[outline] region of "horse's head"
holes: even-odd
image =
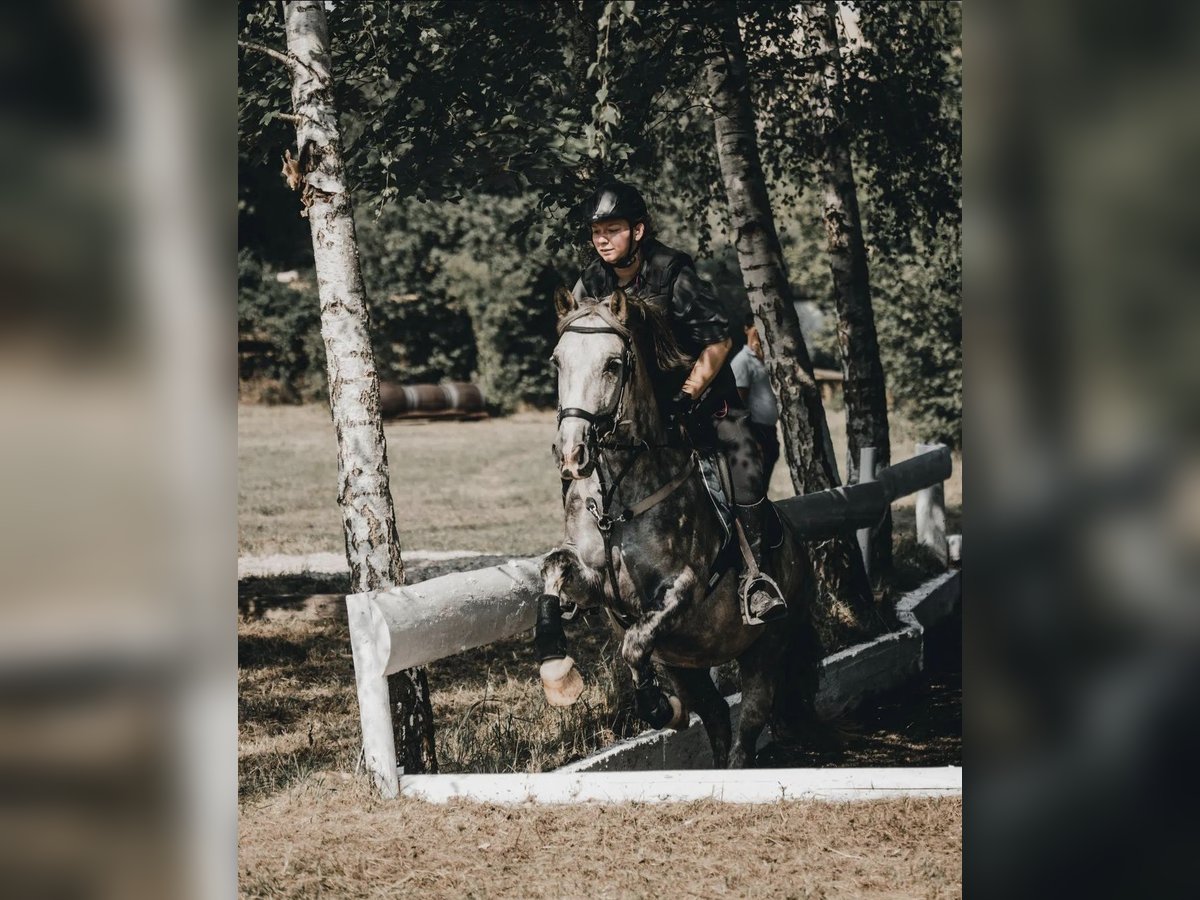
[[[558,429],[554,450],[563,479],[587,478],[595,466],[595,441],[613,431],[627,409],[635,360],[633,337],[628,326],[629,303],[620,289],[604,302],[587,301],[581,305],[569,291],[560,288],[555,296],[560,337],[550,360],[558,373]]]
[[[604,300],[586,299],[580,303],[571,293],[562,288],[555,294],[559,339],[552,358],[558,377],[559,419],[554,450],[563,479],[588,478],[596,462],[594,456],[599,442],[623,425],[628,428],[626,443],[642,441],[660,445],[665,438],[651,377],[688,370],[693,361],[680,350],[665,319],[644,301],[628,297],[619,289]]]

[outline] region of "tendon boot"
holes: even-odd
[[[779,585],[768,573],[767,549],[763,540],[767,502],[765,498],[752,505],[736,505],[736,523],[742,552],[746,567],[739,589],[743,622],[749,625],[764,624],[787,616],[787,605]]]

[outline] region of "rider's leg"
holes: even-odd
[[[727,456],[734,495],[734,509],[758,568],[766,574],[771,574],[769,555],[764,535],[768,508],[761,450],[748,425],[748,413],[742,409],[730,408],[724,417],[715,419],[714,423],[720,446]],[[786,602],[777,587],[764,580],[752,584],[749,605],[751,615],[764,621],[781,617],[787,613]]]

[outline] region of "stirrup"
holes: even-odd
[[[788,614],[788,608],[778,583],[769,575],[761,571],[754,575],[745,577],[739,589],[741,614],[744,624],[751,626],[761,625],[781,619]],[[765,619],[752,614],[750,606],[750,598],[755,591],[760,589],[770,591],[778,601],[767,607]]]

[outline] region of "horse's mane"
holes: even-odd
[[[569,324],[588,315],[599,314],[625,339],[634,341],[653,351],[651,355],[658,370],[667,373],[691,367],[695,360],[680,347],[665,316],[644,300],[626,295],[626,315],[624,324],[611,312],[611,297],[600,300],[585,297],[578,308],[559,319],[557,329],[560,337]],[[597,312],[597,308],[603,308],[606,315]]]

